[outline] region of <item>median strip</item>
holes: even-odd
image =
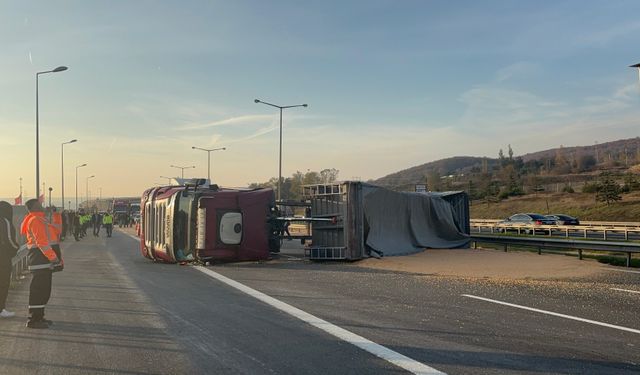
[[[592,324],[615,329],[635,333],[640,335],[640,330],[616,325],[605,323],[587,319],[564,314],[549,311],[515,304],[510,303],[478,296],[466,294],[462,294],[462,296],[475,299],[493,303],[526,310],[554,316],[573,320]]]
[[[356,334],[335,325],[274,298],[240,283],[202,266],[194,266],[198,271],[261,301],[273,307],[305,322],[331,335],[358,347],[372,354],[414,374],[429,375],[443,375],[444,373],[440,371],[385,347]]]

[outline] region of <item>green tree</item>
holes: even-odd
[[[596,201],[606,202],[607,206],[608,204],[621,200],[621,194],[620,196],[621,187],[615,180],[611,174],[612,173],[605,172],[600,175],[600,180],[598,185],[598,189],[596,193]]]

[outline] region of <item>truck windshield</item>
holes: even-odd
[[[193,259],[193,255],[192,251],[195,243],[195,227],[192,223],[193,214],[192,216],[194,196],[190,194],[185,197],[180,192],[176,201],[176,208],[174,222],[174,254],[177,261],[191,260]]]

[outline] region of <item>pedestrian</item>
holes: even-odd
[[[62,229],[60,237],[60,241],[64,241],[66,237],[68,232],[69,224],[68,212],[65,210],[63,210],[60,215],[61,215],[62,223]]]
[[[111,212],[106,212],[108,213],[105,213],[102,219],[102,222],[105,227],[107,233],[107,237],[111,237],[112,236],[113,224],[113,216],[109,213]]]
[[[15,316],[14,312],[6,310],[6,301],[11,280],[12,263],[12,259],[16,254],[19,247],[16,242],[16,231],[13,222],[13,207],[8,203],[0,200],[0,318],[7,318]]]
[[[74,228],[73,234],[76,241],[80,241],[81,229],[81,217],[77,212],[73,212],[72,215],[73,228]]]
[[[102,224],[102,217],[98,212],[94,212],[92,216],[93,231],[93,235],[97,237],[99,236],[100,228]]]
[[[60,261],[51,245],[52,240],[50,223],[46,220],[43,207],[37,199],[30,199],[25,204],[29,213],[22,222],[21,229],[21,233],[27,237],[27,246],[29,250],[29,269],[32,273],[32,278],[30,286],[29,301],[29,318],[26,324],[27,328],[37,328],[44,329],[53,323],[49,320],[45,319],[45,308],[51,296],[52,278],[52,272],[54,267],[60,265]]]

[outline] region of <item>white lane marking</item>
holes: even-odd
[[[133,235],[129,233],[119,229],[117,231],[137,241],[140,241],[140,238],[135,235]]]
[[[610,268],[606,268],[609,270],[613,271],[629,273],[633,273],[640,274],[640,271],[626,270],[616,269]]]
[[[482,297],[471,295],[466,294],[462,294],[462,296],[503,305],[522,309],[563,318],[568,319],[584,322],[592,324],[620,330],[635,333],[640,334],[640,330],[606,323],[596,321],[564,314],[529,307],[505,302]]]
[[[414,374],[429,375],[442,375],[446,374],[440,371],[369,340],[328,322],[308,313],[242,284],[204,267],[200,266],[195,266],[194,268],[207,275],[238,290],[290,315],[326,332],[327,333],[356,346],[372,354],[406,370]]]
[[[609,288],[612,290],[627,292],[632,293],[640,294],[640,291],[630,290],[618,288]]]
[[[303,260],[303,258],[301,258],[285,254],[279,254],[279,256],[287,257],[290,260]]]

